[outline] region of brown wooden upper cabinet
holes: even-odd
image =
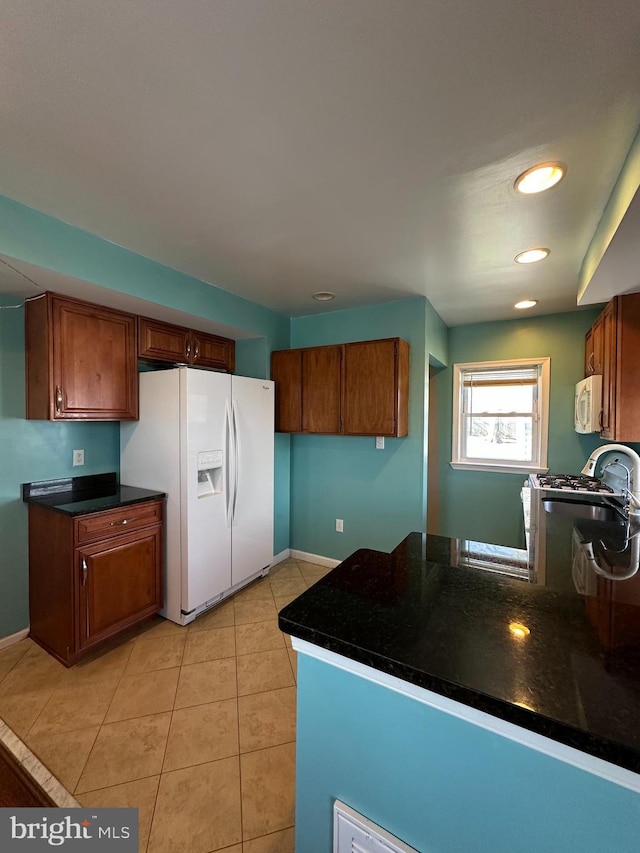
[[[275,384],[275,430],[282,432],[302,432],[302,350],[298,349],[271,352],[271,377]]]
[[[408,434],[409,345],[401,339],[396,338],[272,352],[272,378],[276,384],[276,431],[292,432],[402,437]]]
[[[235,341],[225,338],[165,323],[148,318],[138,317],[138,357],[150,361],[161,361],[175,363],[182,363],[233,372],[235,365]]]
[[[600,436],[604,439],[626,442],[640,442],[640,396],[637,391],[640,380],[640,292],[615,297],[607,305],[587,334],[585,340],[585,375],[602,374],[602,404]]]
[[[585,363],[584,372],[585,378],[591,375],[598,374],[602,375],[603,365],[603,314],[601,314],[587,334],[585,340]]]
[[[136,345],[136,318],[132,315],[48,292],[41,297],[26,303],[26,415],[28,419],[63,420],[125,420],[138,418],[138,387]]]

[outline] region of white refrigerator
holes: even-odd
[[[274,383],[269,380],[253,379],[186,367],[140,373],[140,417],[138,422],[121,422],[121,483],[167,492],[165,607],[161,614],[183,625],[269,569],[273,559],[274,430]]]

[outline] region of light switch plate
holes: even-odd
[[[376,449],[384,449],[385,444],[385,440],[384,436],[380,437],[381,436],[377,437],[376,438],[375,442],[376,441],[375,445]]]

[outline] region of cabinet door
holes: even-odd
[[[341,382],[342,346],[312,347],[302,351],[302,431],[312,433],[339,433],[341,429]]]
[[[615,437],[616,389],[615,377],[616,373],[617,321],[617,299],[613,299],[606,307],[601,315],[602,339],[602,398],[601,437],[609,439]]]
[[[598,375],[603,373],[603,360],[604,356],[603,349],[604,343],[603,338],[604,326],[603,317],[599,317],[594,324],[592,328],[591,343],[591,362],[592,368],[590,373]]]
[[[297,350],[272,351],[271,362],[271,377],[275,384],[275,430],[282,432],[300,432],[302,428],[302,350]]]
[[[345,344],[344,352],[343,432],[347,434],[360,435],[391,436],[397,434],[398,391],[396,362],[397,358],[397,340],[379,340],[366,342]]]
[[[584,360],[584,377],[586,378],[594,373],[593,364],[593,328],[586,333],[585,337]]]
[[[616,345],[613,357],[612,382],[615,386],[615,416],[611,419],[615,425],[611,435],[612,440],[623,442],[640,442],[640,396],[637,391],[640,384],[640,293],[620,295],[615,298],[616,306]]]
[[[192,331],[191,336],[191,363],[200,366],[233,372],[235,364],[235,341],[197,331]]]
[[[53,377],[51,392],[54,398],[53,419],[71,420],[75,419],[108,420],[134,419],[138,417],[138,384],[136,350],[135,317],[93,305],[53,297],[52,304]]]
[[[603,315],[600,315],[595,322],[585,337],[585,355],[584,374],[585,378],[591,375],[602,375],[603,371]]]
[[[83,649],[105,639],[123,629],[158,611],[163,605],[162,552],[162,529],[160,525],[145,530],[101,542],[94,545],[76,549],[76,569],[79,587],[79,600],[77,634],[78,649]]]
[[[188,329],[141,317],[138,320],[138,357],[174,363],[189,363],[190,355],[190,334]]]

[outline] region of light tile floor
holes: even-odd
[[[214,853],[291,853],[294,849],[295,707],[295,653],[277,625],[277,611],[328,572],[328,568],[291,558],[273,567],[269,574],[184,628],[159,618],[116,648],[67,670],[28,638],[0,652],[0,716],[83,806],[134,806],[139,808],[140,851],[151,853]]]

